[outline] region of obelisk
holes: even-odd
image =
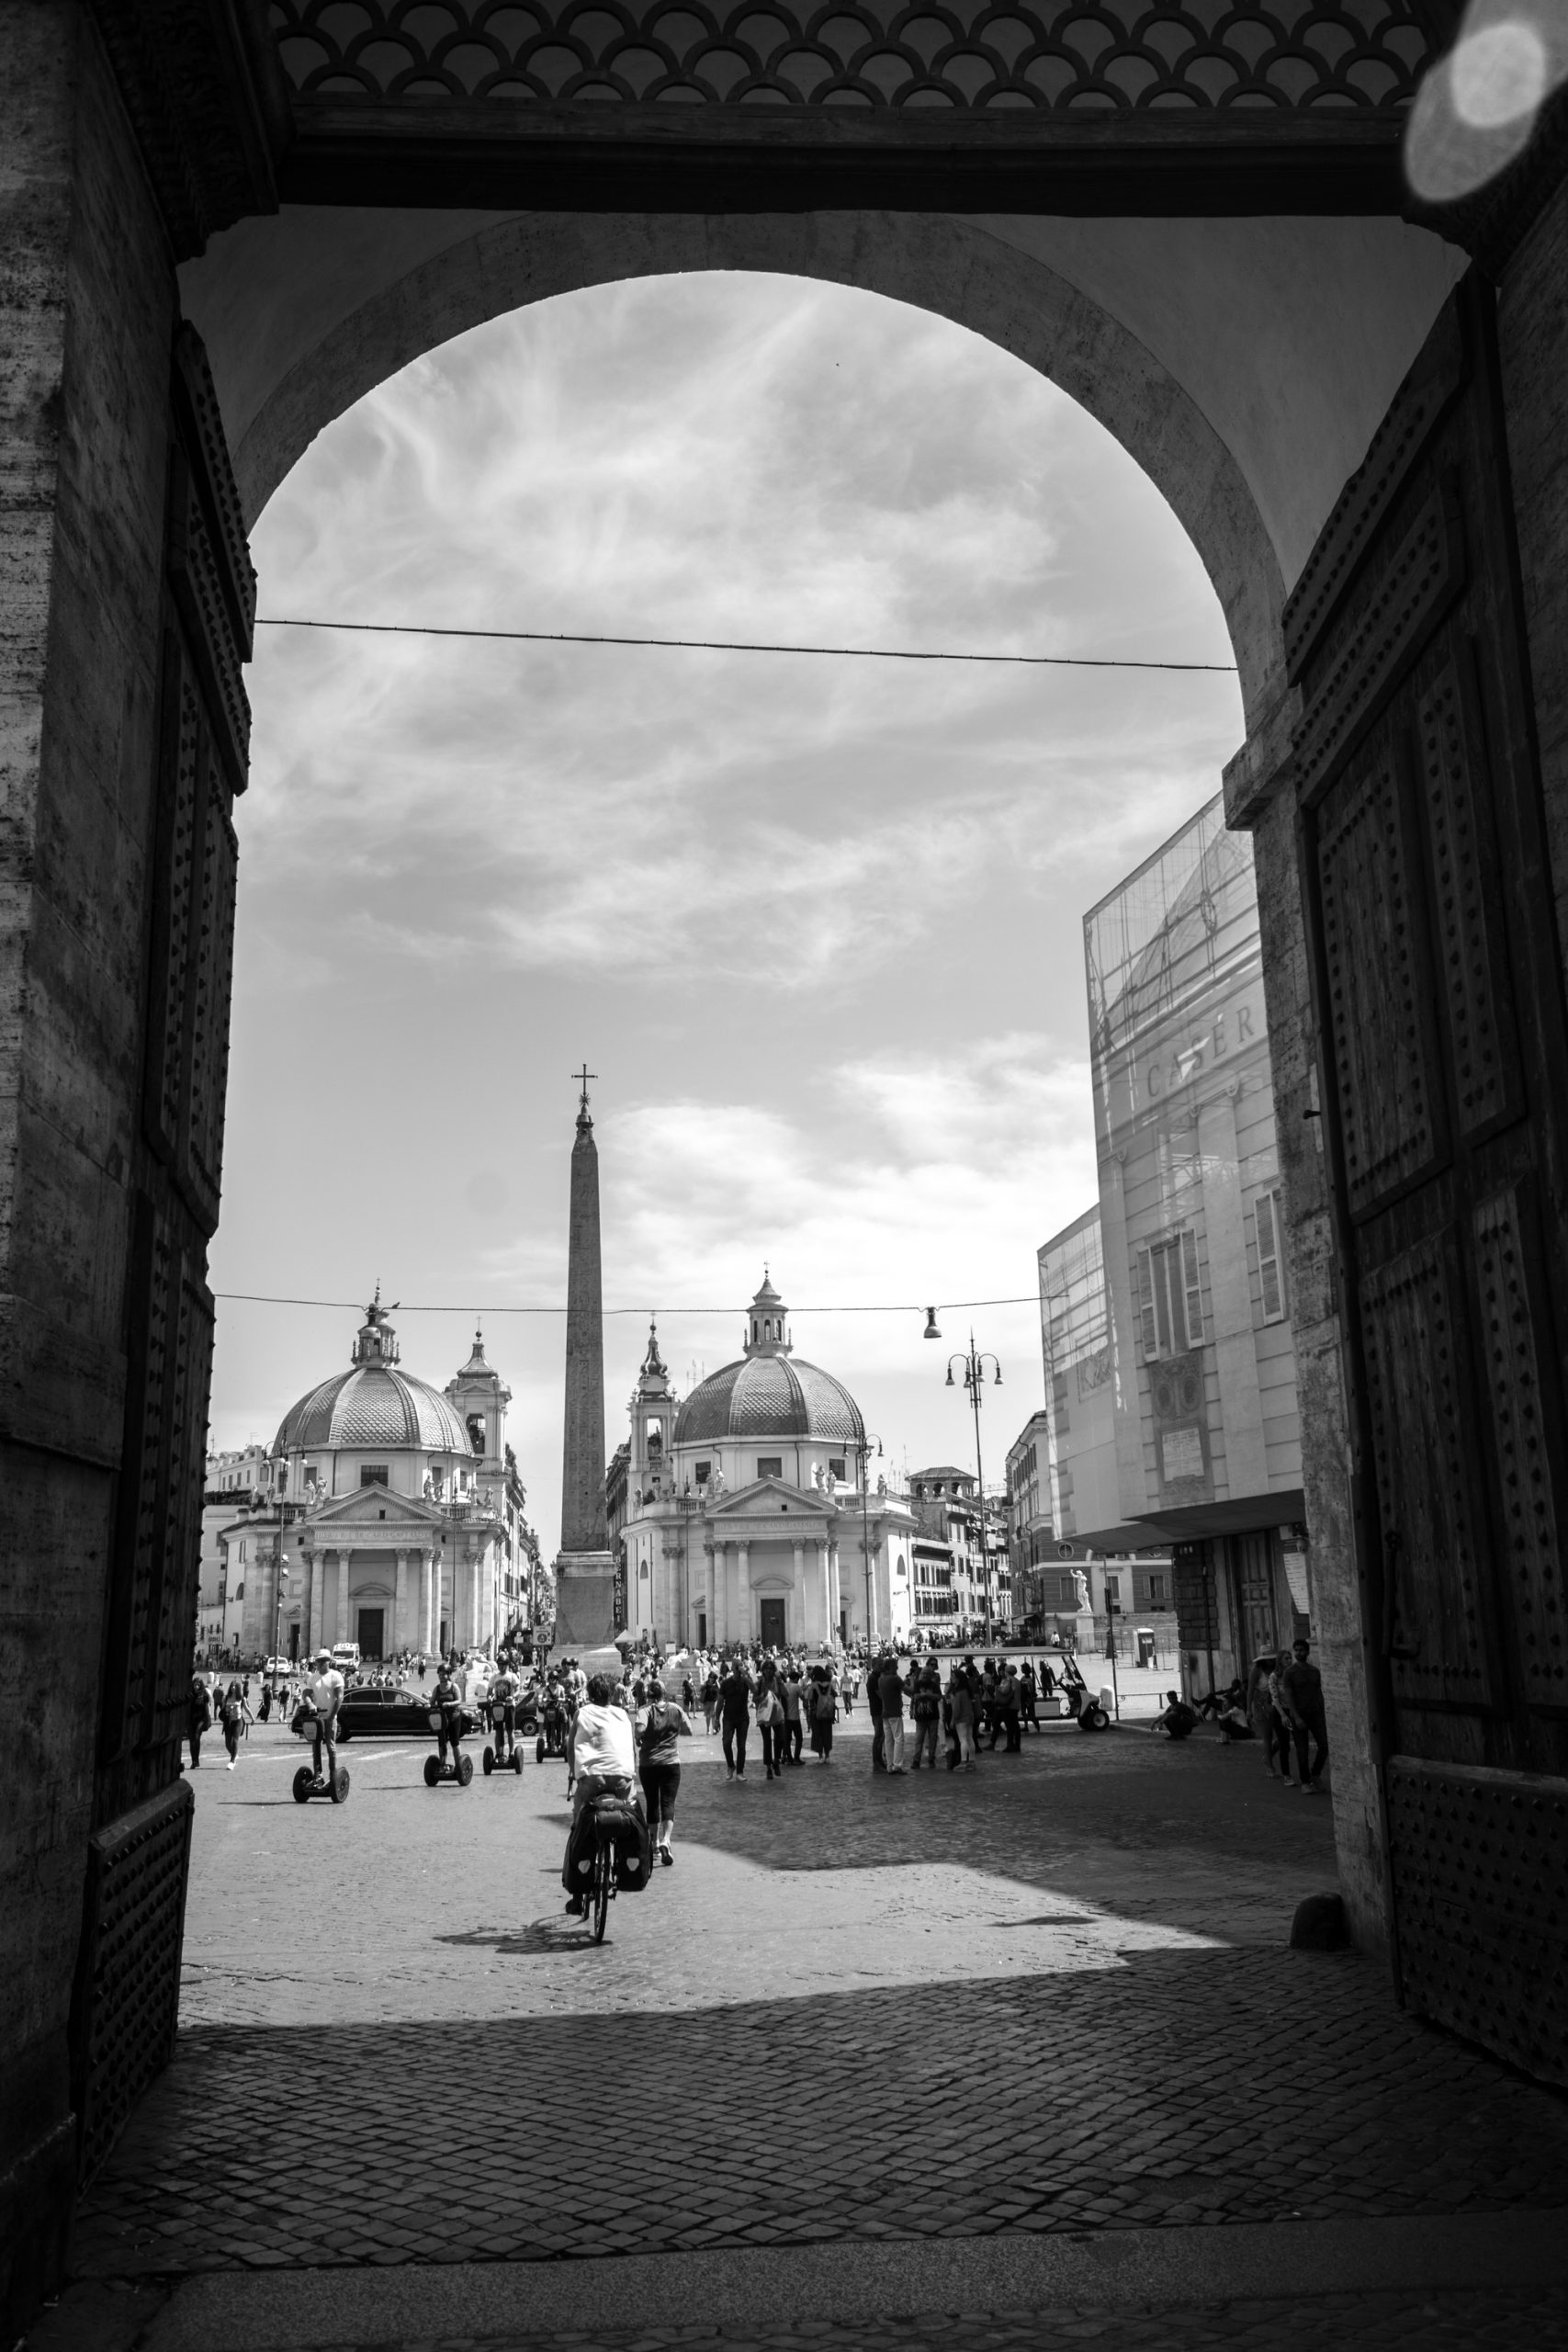
[[[614,1638],[615,1558],[607,1544],[604,1486],[605,1465],[600,1219],[597,1154],[587,1085],[593,1074],[584,1066],[579,1073],[580,1106],[570,1162],[564,1424],[560,1548],[555,1565],[557,1589],[556,1644],[580,1649],[603,1646]]]

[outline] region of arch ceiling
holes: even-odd
[[[207,341],[251,514],[323,423],[414,354],[511,306],[611,278],[699,267],[789,270],[890,293],[967,324],[1050,375],[1105,423],[1160,486],[1198,545],[1229,617],[1250,712],[1277,668],[1280,603],[1456,274],[1461,256],[1429,231],[1408,228],[1399,140],[1422,74],[1454,29],[1447,0],[124,0],[97,11],[184,272],[186,305]]]

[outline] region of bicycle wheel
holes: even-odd
[[[602,1837],[596,1848],[592,1895],[592,1937],[595,1943],[602,1943],[604,1938],[613,1877],[614,1863],[610,1842]]]

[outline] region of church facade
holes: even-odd
[[[751,1644],[818,1650],[907,1634],[911,1624],[911,1512],[880,1481],[869,1488],[866,1430],[855,1399],[831,1374],[795,1356],[784,1303],[766,1276],[750,1306],[741,1355],[679,1399],[652,1335],[630,1404],[630,1443],[615,1467],[616,1509],[610,1533],[624,1555],[627,1629],[672,1647]]]
[[[246,1545],[243,1646],[248,1654],[298,1656],[355,1641],[367,1662],[402,1651],[493,1650],[510,1625],[527,1616],[529,1578],[537,1547],[522,1514],[525,1497],[504,1430],[510,1392],[486,1359],[479,1332],[468,1361],[442,1392],[400,1369],[398,1339],[377,1294],[355,1341],[350,1364],[303,1396],[284,1418],[269,1453],[270,1487],[257,1513],[233,1522],[220,1537],[231,1555]]]

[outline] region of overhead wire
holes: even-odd
[[[565,1316],[570,1310],[565,1304],[477,1305],[471,1301],[443,1305],[396,1303],[396,1311],[404,1314],[476,1314],[485,1317],[509,1315]],[[601,1308],[604,1317],[652,1316],[659,1319],[749,1313],[750,1302],[713,1306],[627,1306]],[[363,1312],[365,1301],[215,1291],[212,1295],[219,1301]],[[789,1306],[791,1315],[927,1314],[931,1309],[931,1302]],[[1012,1296],[934,1302],[937,1313],[1021,1304],[1038,1306],[1038,1293]]]
[[[269,615],[257,616],[255,626],[375,635],[417,636],[441,639],[810,656],[863,660],[1236,675],[1236,664],[1137,658],[818,645],[472,628],[406,623],[359,621]]]

